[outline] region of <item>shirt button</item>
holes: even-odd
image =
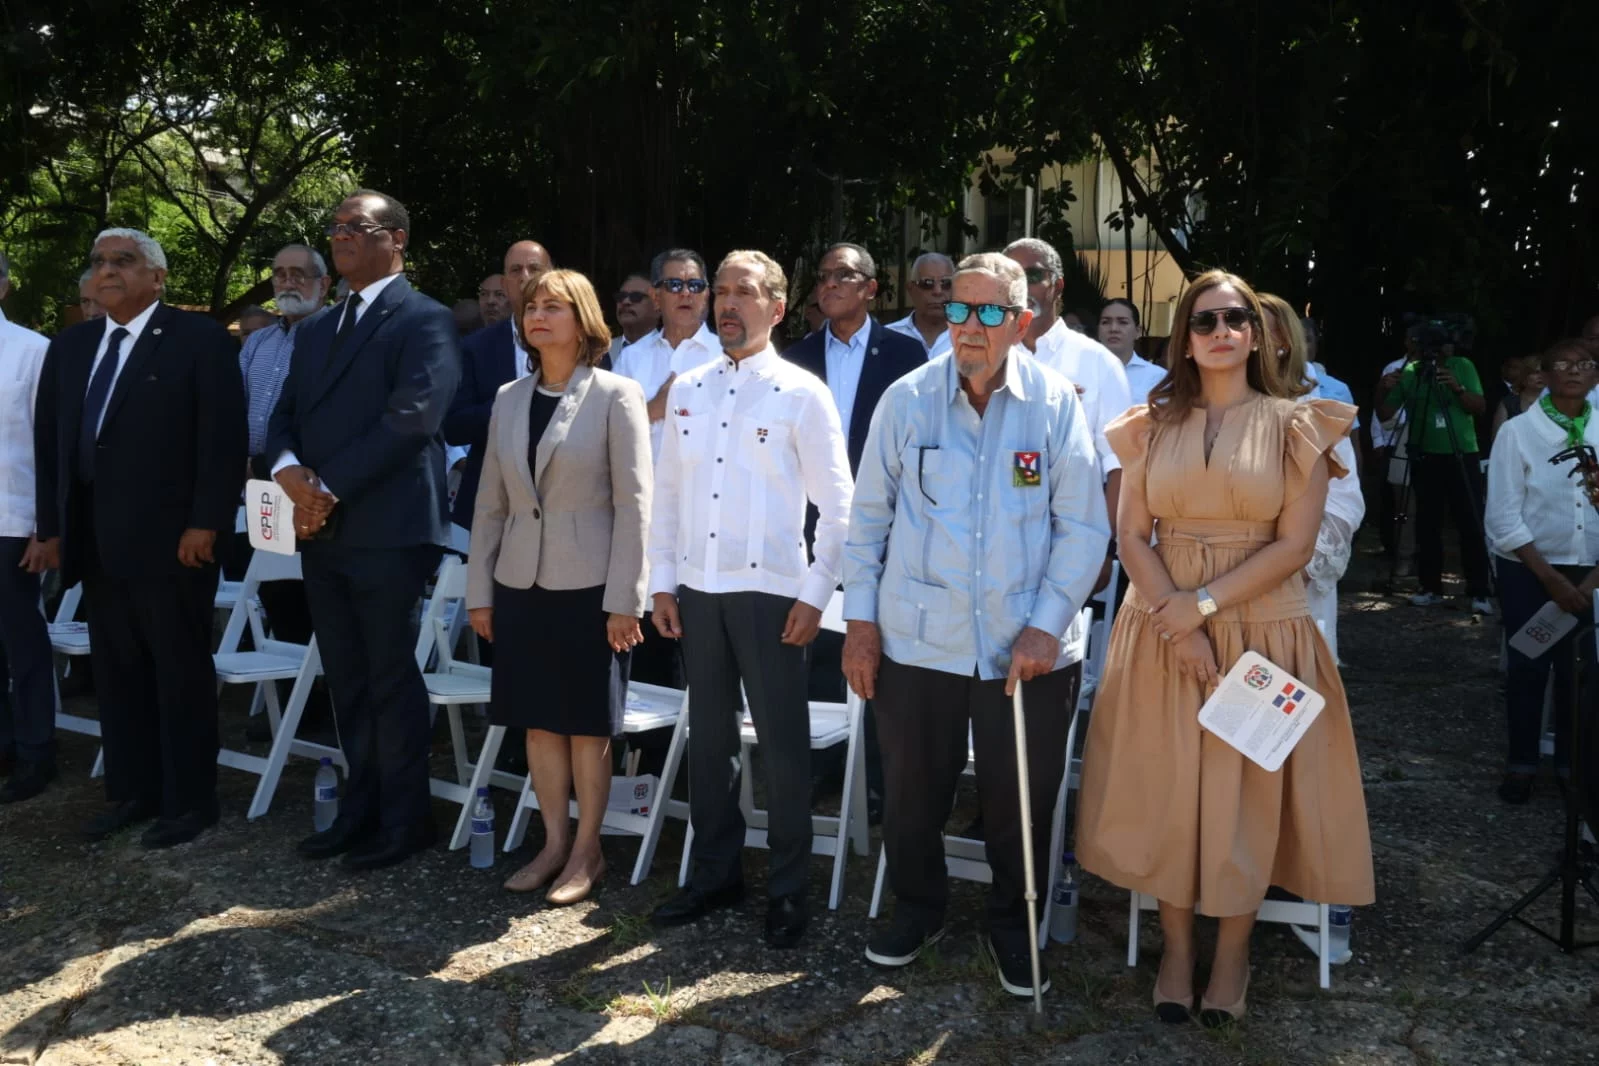
[[[757,568],[758,563],[752,563],[750,564],[750,568]]]
[[[722,428],[726,428],[729,424],[725,421],[721,423]]]
[[[977,539],[982,539],[983,534],[979,530],[976,534]]]
[[[975,570],[975,576],[980,577],[981,575],[981,570],[977,570],[976,572]]]
[[[975,616],[979,616],[982,614],[981,610],[977,610],[974,612]]]
[[[724,462],[722,457],[718,457],[716,461],[720,464],[720,463]]]
[[[713,532],[712,531],[709,535],[711,539],[715,539],[717,533]]]
[[[717,493],[713,493],[713,499],[719,499],[719,494]]]

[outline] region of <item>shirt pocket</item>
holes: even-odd
[[[787,477],[798,474],[794,460],[791,428],[757,416],[738,416],[733,423],[730,441],[735,460],[752,473],[765,477]]]
[[[688,465],[698,465],[704,462],[711,444],[712,428],[712,417],[707,415],[679,416],[674,419],[674,431],[677,436],[677,448],[682,461]]]
[[[879,606],[879,624],[885,635],[940,646],[947,643],[954,620],[951,616],[951,589],[904,577],[892,587],[884,587]]]
[[[1043,448],[1009,450],[1003,454],[1007,467],[1002,476],[1000,499],[1002,508],[1011,517],[1037,517],[1048,513],[1050,494],[1048,456]]]

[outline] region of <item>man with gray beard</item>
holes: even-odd
[[[272,279],[275,303],[281,317],[273,325],[252,332],[240,351],[240,365],[246,390],[250,456],[260,455],[264,445],[268,420],[277,401],[288,373],[295,338],[300,323],[325,306],[331,281],[324,260],[318,252],[302,244],[290,244],[280,250],[273,262]]]

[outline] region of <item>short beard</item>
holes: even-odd
[[[279,312],[287,317],[302,317],[310,314],[317,310],[319,305],[313,300],[303,296],[295,290],[275,295],[274,302]]]
[[[747,346],[749,338],[747,326],[738,321],[739,331],[735,337],[730,339],[720,333],[720,328],[718,331],[724,350],[735,350]]]
[[[957,353],[956,360],[957,369],[960,376],[966,378],[971,378],[988,371],[988,364],[986,359],[979,359],[971,362],[963,361]]]

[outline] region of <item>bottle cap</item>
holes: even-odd
[[[323,756],[320,760],[320,766],[329,767],[331,766],[331,757]]]
[[[478,787],[475,794],[479,797],[487,797],[489,792],[488,787]]]

